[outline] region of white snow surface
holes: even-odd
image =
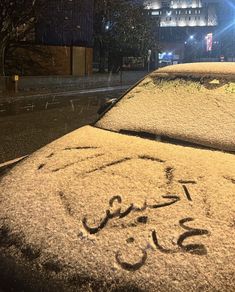
[[[153,292],[178,291],[182,292],[213,291],[235,291],[235,238],[234,234],[235,218],[235,155],[218,151],[204,150],[162,143],[102,130],[90,126],[86,126],[63,137],[41,149],[12,169],[0,182],[0,271],[10,274],[15,282],[17,276],[24,279],[25,291],[46,291],[146,291]],[[88,227],[102,227],[92,234],[84,225],[84,217]],[[105,221],[106,214],[115,214]]]
[[[179,64],[176,65],[168,66],[155,71],[155,73],[180,73],[178,74],[192,73],[197,74],[195,73],[204,74],[209,74],[213,75],[217,74],[222,75],[235,75],[235,63],[233,62],[202,62],[200,63]]]
[[[222,150],[235,151],[235,63],[200,63],[198,64],[185,64],[166,67],[152,73],[124,96],[112,109],[107,112],[101,120],[97,122],[96,126],[114,131],[127,130],[131,131],[152,133],[158,136],[162,136],[194,143]]]

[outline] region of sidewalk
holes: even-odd
[[[33,96],[38,97],[43,95],[52,94],[56,95],[61,92],[66,93],[71,93],[75,92],[101,88],[105,89],[108,88],[128,86],[134,85],[137,81],[143,78],[147,73],[146,71],[126,71],[116,74],[110,74],[106,73],[104,74],[96,73],[92,76],[88,77],[64,76],[20,76],[17,86],[18,88],[17,93],[7,90],[7,83],[9,84],[10,77],[0,77],[0,103],[4,100],[9,100]],[[13,89],[14,87],[14,83],[12,83]]]
[[[17,115],[22,113],[26,113],[45,110],[52,108],[58,108],[66,106],[70,106],[75,107],[75,104],[86,101],[89,103],[87,104],[97,103],[102,104],[106,98],[111,98],[120,96],[131,87],[131,84],[129,85],[97,88],[91,89],[76,90],[72,91],[71,90],[65,91],[44,92],[26,93],[27,94],[20,93],[17,95],[0,98],[0,116]]]
[[[57,90],[49,91],[38,90],[36,91],[24,92],[22,91],[17,93],[11,94],[6,94],[2,96],[0,96],[0,104],[2,103],[9,102],[9,103],[17,101],[23,101],[24,99],[28,101],[34,100],[38,98],[59,97],[74,96],[83,95],[91,93],[102,93],[114,91],[121,91],[126,90],[132,86],[134,84],[130,84],[128,85],[124,85],[105,87],[101,87],[88,89],[78,90],[71,90],[71,88],[66,91],[60,91],[62,90],[62,88],[58,88]],[[63,89],[64,90],[67,88],[63,88]]]

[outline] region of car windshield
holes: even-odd
[[[131,90],[110,109],[96,124],[97,127],[127,134],[139,134],[147,138],[170,141],[187,142],[220,150],[235,151],[235,78],[226,79],[221,77],[183,76],[153,73],[146,78]]]

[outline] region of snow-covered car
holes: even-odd
[[[3,284],[17,290],[34,291],[235,291],[235,154],[235,63],[202,63],[170,66],[151,73],[109,108],[95,124],[83,127],[51,143],[18,164],[1,178],[0,189],[0,278]]]

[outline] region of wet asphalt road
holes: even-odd
[[[19,99],[14,102],[0,102],[0,163],[2,163],[31,153],[58,138],[80,127],[93,122],[98,118],[97,111],[103,103],[105,98],[112,98],[120,96],[125,90],[118,90],[89,93],[75,94],[59,96],[59,94],[40,97]]]

